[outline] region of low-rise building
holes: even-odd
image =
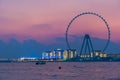
[[[118,54],[108,54],[108,57],[112,58],[114,60],[120,60],[120,53]]]
[[[92,51],[90,54],[86,54],[84,53],[79,56],[82,58],[91,58],[95,57],[106,58],[107,56],[107,54],[102,52],[101,50],[95,50],[94,53]]]
[[[35,57],[22,57],[17,59],[19,60],[17,61],[37,61],[39,59]]]

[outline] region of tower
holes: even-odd
[[[94,54],[95,56],[94,51],[91,39],[89,35],[90,34],[85,34],[82,44],[80,54],[81,57],[83,53],[84,55],[84,57],[88,57],[92,58],[93,57],[94,59]]]

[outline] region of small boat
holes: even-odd
[[[42,65],[47,63],[44,61],[39,61],[35,63],[37,64],[35,65]]]

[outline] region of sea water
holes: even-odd
[[[37,65],[33,62],[16,62],[14,63],[0,63],[0,80],[120,80],[120,62],[48,62],[44,65]],[[60,69],[58,68],[61,67]]]

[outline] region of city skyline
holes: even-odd
[[[3,57],[7,56],[8,57],[29,56],[36,56],[40,55],[40,53],[47,50],[51,50],[59,48],[66,49],[67,49],[67,46],[65,40],[65,35],[66,29],[71,19],[77,15],[83,12],[88,12],[88,11],[97,13],[101,15],[101,16],[105,18],[109,25],[111,34],[111,42],[108,48],[107,52],[110,53],[120,53],[119,49],[120,45],[120,37],[117,35],[120,34],[119,30],[120,20],[120,15],[119,17],[120,11],[119,9],[120,5],[120,1],[118,0],[113,0],[115,1],[109,0],[100,0],[98,1],[94,0],[90,1],[78,0],[74,1],[72,0],[66,1],[62,0],[58,1],[54,0],[48,1],[50,0],[22,0],[18,1],[14,0],[0,0],[0,55]],[[71,26],[69,33],[69,38],[71,38],[72,48],[77,48],[81,49],[79,47],[82,41],[82,37],[86,34],[90,34],[90,35],[93,40],[94,47],[97,49],[102,49],[106,40],[107,40],[107,29],[103,21],[95,16],[91,15],[84,15],[86,16],[79,17]],[[76,43],[79,42],[79,44]]]

